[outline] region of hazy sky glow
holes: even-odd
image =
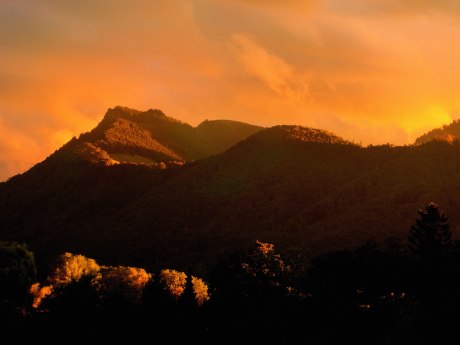
[[[427,130],[447,123],[460,116],[460,2],[456,0],[175,0],[104,0],[0,0],[0,180],[25,170],[48,155],[72,137],[95,126],[109,107],[121,105],[139,109],[159,108],[169,115],[195,125],[205,119],[227,118],[268,126],[279,124],[298,124],[327,129],[356,142],[406,144]]]

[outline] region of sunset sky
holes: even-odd
[[[297,124],[330,130],[348,139],[365,144],[380,143],[409,144],[418,135],[460,117],[460,2],[456,0],[168,0],[161,1],[142,0],[0,0],[0,180],[24,171],[53,152],[72,137],[95,126],[109,107],[121,105],[142,110],[157,107],[170,116],[195,125],[206,119],[232,119],[267,126],[279,124]]]

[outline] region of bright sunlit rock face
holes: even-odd
[[[195,125],[205,119],[227,118],[267,126],[279,124],[296,124],[329,130],[347,139],[365,143],[410,143],[420,134],[457,118],[460,107],[458,96],[460,72],[457,67],[460,55],[459,5],[455,1],[369,0],[252,1],[246,0],[143,1],[129,2],[118,0],[108,2],[90,1],[66,2],[47,0],[32,3],[19,1],[0,1],[0,152],[0,181],[28,168],[74,136],[95,126],[107,108],[120,104],[139,109],[159,108],[169,115]]]

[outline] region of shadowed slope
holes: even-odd
[[[183,268],[190,264],[208,266],[229,252],[248,248],[256,240],[274,242],[285,248],[295,246],[303,248],[313,255],[329,250],[359,244],[371,238],[379,240],[391,235],[406,236],[415,209],[431,200],[437,201],[448,214],[460,213],[460,145],[438,142],[406,147],[381,146],[362,148],[325,131],[297,126],[276,126],[253,134],[221,154],[166,169],[153,165],[109,164],[103,151],[95,155],[94,161],[82,160],[66,151],[81,142],[76,139],[28,172],[0,185],[0,232],[2,239],[25,241],[42,257],[54,255],[64,251],[75,251],[115,264],[140,264],[151,267],[173,265]],[[197,131],[214,132],[209,128],[240,126],[234,123],[205,123]],[[453,218],[452,225],[454,233],[458,231],[458,221]],[[93,138],[87,144],[96,146]]]

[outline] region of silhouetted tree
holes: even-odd
[[[104,329],[109,326],[114,327],[109,321],[113,320],[101,314],[100,301],[100,296],[93,284],[94,276],[90,275],[85,275],[77,280],[71,280],[69,283],[58,285],[54,288],[53,293],[45,298],[40,304],[40,308],[43,312],[37,313],[36,318],[42,321],[42,325],[40,332],[51,334],[57,329],[64,334],[74,334],[74,337],[85,337],[91,334],[96,334],[99,330]]]
[[[411,228],[408,240],[408,251],[411,256],[416,259],[419,259],[425,262],[433,262],[437,261],[442,257],[449,253],[453,246],[452,235],[448,221],[448,219],[444,214],[440,212],[437,205],[433,203],[429,203],[423,210],[418,210],[419,217]]]
[[[179,299],[179,302],[184,311],[189,312],[190,312],[194,311],[197,307],[196,297],[195,294],[193,284],[193,280],[192,273],[191,269],[188,269],[187,274],[185,287],[183,292]]]
[[[80,279],[71,281],[64,285],[59,285],[54,289],[53,294],[42,302],[44,310],[47,310],[58,319],[70,317],[79,317],[83,315],[90,315],[95,314],[99,307],[100,297],[97,290],[93,284],[94,276],[90,275],[83,275]]]
[[[301,306],[300,302],[301,298],[299,292],[288,283],[295,279],[290,278],[291,267],[275,249],[273,244],[265,243],[257,241],[254,249],[246,253],[237,253],[221,261],[210,274],[211,285],[214,290],[208,306],[214,316],[209,319],[209,327],[217,332],[230,332],[234,334],[257,334],[258,341],[273,340],[272,336],[278,335],[283,337],[292,335],[284,330],[294,329],[293,324],[303,319],[296,317],[296,310]]]
[[[159,279],[160,273],[154,275],[155,278],[151,279],[146,285],[142,295],[142,300],[141,302],[143,310],[146,316],[150,318],[154,317],[158,321],[163,321],[166,319],[170,319],[172,314],[175,310],[176,299],[175,298]]]
[[[7,321],[7,328],[9,323],[13,323],[20,309],[31,303],[31,299],[28,293],[28,290],[35,279],[36,273],[36,267],[33,253],[28,250],[26,245],[13,242],[0,242],[0,317]]]
[[[447,325],[449,318],[447,311],[454,302],[452,298],[452,262],[454,245],[448,219],[444,214],[440,212],[436,204],[430,203],[418,212],[419,217],[411,228],[408,240],[408,253],[411,260],[411,269],[407,272],[410,276],[409,293],[416,297],[417,304],[421,307],[418,313],[417,332],[422,340],[436,342],[448,333],[440,331]]]

